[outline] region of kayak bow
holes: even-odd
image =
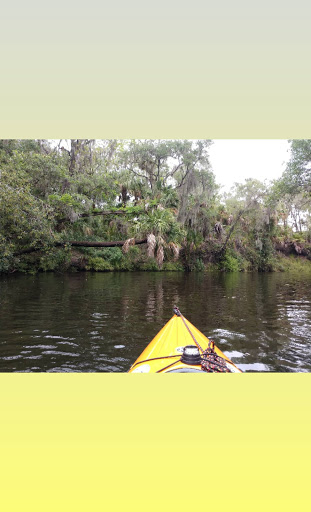
[[[214,372],[241,373],[240,369],[236,367],[232,361],[215,346],[213,341],[209,339],[194,326],[182,315],[176,306],[174,309],[174,315],[154,338],[130,368],[129,373],[197,373]]]

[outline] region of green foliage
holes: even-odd
[[[203,239],[202,235],[194,230],[188,229],[186,233],[186,236],[183,241],[184,256],[184,260],[185,266],[188,271],[192,271],[195,267],[196,261],[196,255],[199,250],[202,243]]]
[[[73,139],[55,142],[44,140],[0,140],[0,272],[63,271],[70,268],[104,271],[117,270],[159,270],[155,260],[146,260],[146,247],[133,245],[125,255],[119,247],[105,248],[57,249],[53,245],[59,241],[106,241],[125,240],[131,237],[144,238],[153,233],[156,238],[156,248],[163,247],[165,255],[163,270],[186,270],[203,271],[217,265],[222,271],[233,272],[247,270],[265,271],[278,270],[287,266],[280,262],[275,252],[275,244],[298,244],[303,247],[304,255],[311,260],[311,250],[307,249],[311,241],[311,140],[291,140],[291,159],[282,177],[270,186],[253,179],[235,185],[230,193],[220,199],[208,155],[211,141],[205,140],[111,140]],[[170,261],[173,249],[177,258],[179,247],[181,261]],[[222,228],[215,230],[215,223]],[[31,248],[37,251],[29,254]]]
[[[194,265],[194,271],[200,272],[204,272],[205,270],[205,266],[202,260],[203,259],[197,258]]]
[[[139,247],[131,246],[127,254],[123,254],[122,250],[118,247],[104,248],[80,248],[80,252],[85,255],[86,263],[85,267],[87,270],[104,271],[129,271],[138,270],[142,261]]]
[[[140,269],[144,271],[159,271],[159,268],[155,259],[149,258],[146,262],[141,265]]]
[[[231,250],[227,250],[219,264],[219,269],[226,272],[239,272],[240,270],[239,262],[235,255]]]
[[[14,247],[13,243],[9,243],[5,237],[0,231],[0,272],[7,272],[10,268],[12,264],[13,258],[13,253]]]
[[[307,193],[310,197],[311,189],[311,178],[310,174],[311,152],[311,140],[291,140],[291,157],[286,169],[282,177],[278,182],[280,193],[288,193],[293,196],[302,191]]]
[[[52,194],[48,196],[48,200],[51,202],[59,202],[69,206],[75,207],[79,207],[80,205],[80,203],[76,200],[73,197],[73,196],[67,193],[61,196],[56,194]]]
[[[100,271],[104,271],[102,272],[109,271],[113,271],[114,269],[111,263],[103,258],[99,257],[89,257],[88,259],[88,263],[86,264],[86,268],[87,270]]]
[[[107,248],[103,248],[102,251],[102,257],[114,267],[116,267],[122,263],[124,258],[122,251],[119,247],[111,247]]]
[[[311,264],[309,260],[305,258],[298,258],[294,255],[288,256],[290,257],[280,256],[278,257],[277,266],[277,270],[281,271],[301,273],[302,272],[306,274],[311,274]]]
[[[31,274],[34,274],[39,271],[39,261],[38,254],[34,253],[30,254],[28,254],[22,257],[17,257],[13,259],[12,264],[10,270],[16,272]]]
[[[172,214],[167,210],[157,209],[153,209],[155,210],[150,211],[147,215],[142,218],[140,229],[144,234],[151,233],[155,234],[156,236],[160,235],[161,236],[166,234],[170,229],[175,220]]]
[[[162,205],[166,208],[177,208],[179,204],[179,197],[177,191],[172,188],[172,186],[168,186],[162,190],[162,194],[160,198],[160,201]]]
[[[65,249],[59,248],[53,248],[45,254],[41,256],[38,266],[38,270],[41,270],[45,272],[50,271],[64,271],[68,269],[70,265],[71,260],[71,256],[70,251]]]
[[[202,234],[192,229],[188,229],[187,231],[186,238],[186,243],[189,247],[197,249],[202,244],[203,240]]]
[[[268,272],[273,271],[275,263],[275,259],[274,255],[275,253],[273,245],[268,233],[263,233],[262,240],[262,245],[259,250],[258,267],[258,271],[264,272]]]
[[[2,265],[6,266],[13,254],[25,248],[31,247],[36,248],[40,247],[44,248],[52,244],[55,239],[51,231],[49,218],[51,214],[49,207],[40,199],[31,194],[29,181],[26,174],[20,170],[16,171],[12,169],[2,169],[1,174],[0,201],[0,242],[4,249],[1,253]]]
[[[104,248],[102,252],[103,257],[111,266],[115,270],[125,271],[134,269],[133,262],[135,258],[139,252],[139,247],[131,247],[128,253],[124,255],[119,247],[112,247],[110,248]]]
[[[128,250],[127,256],[132,259],[134,259],[138,257],[141,253],[141,251],[139,247],[137,246],[133,246],[129,247],[129,252]]]
[[[303,243],[306,242],[307,238],[307,233],[299,232],[297,233],[293,233],[292,238],[292,240],[299,243]]]

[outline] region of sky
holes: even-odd
[[[222,186],[221,192],[228,192],[235,182],[243,183],[246,178],[255,178],[262,181],[276,179],[280,177],[290,156],[289,147],[290,146],[287,140],[267,139],[269,140],[235,139],[214,139],[213,144],[209,149],[210,159],[214,173],[216,177],[216,182]]]

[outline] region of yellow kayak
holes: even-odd
[[[231,360],[216,347],[214,343],[206,337],[183,316],[177,307],[175,307],[173,316],[150,343],[130,368],[129,373],[189,373],[204,372],[242,373],[240,369],[234,365]]]

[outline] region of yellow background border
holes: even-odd
[[[136,510],[191,510],[195,507],[248,510],[289,510],[304,505],[309,487],[309,465],[311,416],[310,409],[310,376],[305,374],[286,375],[282,374],[187,375],[67,374],[50,375],[38,374],[0,374],[1,395],[0,402],[1,417],[0,438],[1,461],[0,484],[2,510],[123,510],[132,507]]]

